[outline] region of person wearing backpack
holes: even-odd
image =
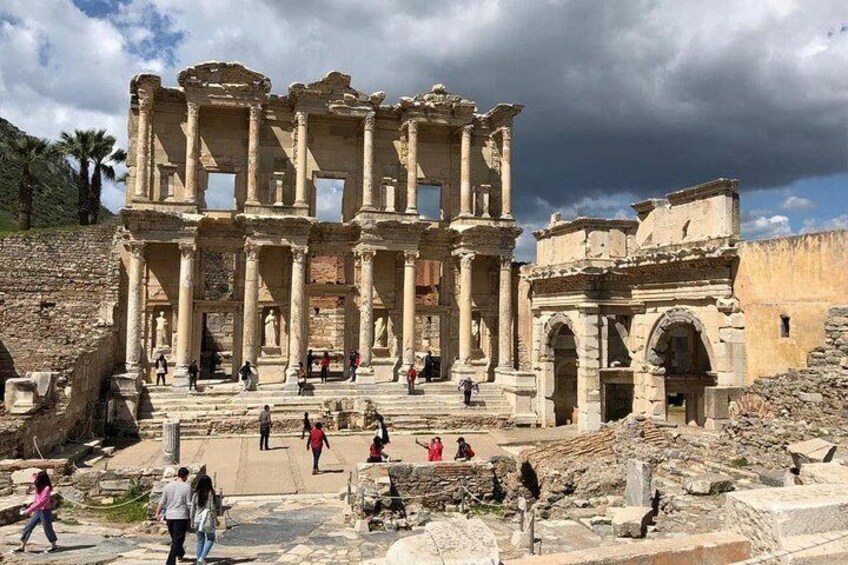
[[[472,459],[475,455],[475,453],[471,447],[470,444],[465,441],[463,437],[460,437],[457,441],[458,446],[458,450],[454,460],[461,461],[468,461]]]

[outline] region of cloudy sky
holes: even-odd
[[[105,127],[125,143],[129,80],[136,72],[151,71],[162,75],[166,84],[175,84],[178,70],[206,59],[237,60],[271,77],[276,92],[284,92],[290,82],[316,80],[333,68],[352,74],[354,86],[366,92],[386,90],[388,103],[442,81],[452,91],[477,101],[481,111],[502,100],[526,105],[514,132],[514,189],[516,214],[528,230],[540,227],[555,210],[565,215],[632,216],[629,203],[721,176],[741,179],[745,237],[760,238],[848,227],[848,2],[817,0],[519,0],[398,0],[285,2],[281,0],[0,0],[0,115],[30,133],[51,138],[74,127]],[[108,189],[105,203],[115,210],[122,200],[121,186]],[[520,243],[520,256],[530,258],[533,240],[526,232]]]

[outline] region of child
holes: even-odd
[[[21,545],[12,552],[24,552],[29,539],[36,526],[41,523],[47,538],[51,545],[44,553],[52,552],[57,550],[57,538],[52,525],[52,485],[47,472],[42,470],[32,476],[36,492],[34,502],[25,509],[21,510],[21,515],[32,514],[24,528],[21,538]]]
[[[312,429],[312,425],[309,417],[309,413],[305,411],[302,426],[302,432],[301,439],[303,440],[306,435],[310,433]]]
[[[381,440],[377,437],[375,437],[370,447],[369,452],[369,456],[367,460],[368,463],[381,463],[388,460],[389,458],[388,454],[383,451],[383,445]]]

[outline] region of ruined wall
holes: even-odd
[[[848,271],[843,267],[848,246],[848,231],[833,231],[771,240],[744,242],[739,245],[740,262],[735,282],[735,293],[740,300],[746,319],[747,381],[806,366],[808,353],[825,341],[825,323],[829,307],[844,303],[848,292]],[[781,315],[789,317],[789,337],[781,337]]]

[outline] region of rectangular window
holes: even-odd
[[[344,187],[344,179],[339,179],[318,178],[314,180],[316,193],[315,215],[318,220],[326,222],[339,222],[343,221],[342,210]]]
[[[785,315],[780,315],[780,335],[782,338],[786,338],[790,337],[790,317]]]
[[[207,186],[204,196],[205,206],[207,210],[236,210],[235,190],[236,175],[231,173],[209,172]]]
[[[437,185],[429,185],[423,184],[418,186],[418,200],[419,214],[423,219],[438,220],[442,219],[441,200],[441,186]]]

